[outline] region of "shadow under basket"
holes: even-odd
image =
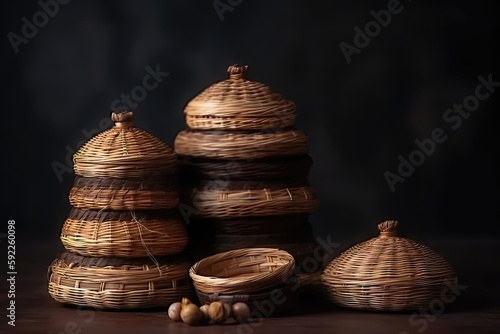
[[[148,258],[127,259],[117,258],[102,258],[84,257],[66,252],[59,255],[52,263],[48,269],[48,291],[52,298],[61,303],[105,309],[137,309],[142,308],[165,307],[172,303],[192,294],[192,288],[188,274],[190,263],[180,258],[173,258],[157,257],[159,267]]]
[[[289,284],[283,284],[283,285],[270,290],[251,294],[236,294],[232,295],[215,293],[211,294],[208,294],[197,291],[196,292],[198,299],[201,305],[208,304],[215,301],[219,301],[230,304],[242,302],[247,304],[251,313],[261,314],[265,317],[269,317],[294,311],[298,306],[298,294],[293,291],[298,287],[293,283],[296,281],[290,279]]]

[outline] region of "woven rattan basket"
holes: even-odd
[[[220,189],[200,190],[196,189],[187,191],[184,198],[192,200],[192,206],[197,210],[194,214],[198,217],[215,218],[256,217],[260,217],[284,215],[304,214],[316,211],[319,203],[315,188],[311,187],[289,187],[291,188],[271,189],[240,189],[230,190]]]
[[[48,277],[48,293],[58,302],[102,309],[127,309],[161,307],[166,307],[171,303],[179,300],[183,297],[189,296],[193,291],[188,277],[189,263],[178,259],[158,258],[159,267],[148,258],[129,259],[84,257],[67,252],[62,254],[49,266]]]
[[[67,219],[64,223],[61,234],[61,240],[66,250],[85,256],[110,257],[146,257],[150,255],[157,256],[178,254],[184,250],[188,241],[188,235],[186,227],[182,219],[176,212],[168,211],[127,211],[123,212],[117,211],[95,211],[72,209]]]
[[[295,263],[294,258],[288,253],[282,250],[267,248],[248,248],[230,251],[210,256],[199,261],[192,266],[189,272],[194,284],[196,290],[202,293],[209,294],[225,294],[229,295],[238,294],[252,294],[270,290],[282,284],[292,275]]]
[[[77,208],[93,210],[141,210],[168,209],[176,207],[179,202],[179,197],[177,179],[173,176],[160,176],[137,179],[126,179],[102,177],[81,177],[77,176],[70,191],[69,198],[70,204]]]
[[[283,128],[294,124],[295,116],[295,107],[294,103],[285,99],[279,94],[274,92],[267,86],[261,83],[247,80],[246,75],[249,66],[232,65],[228,67],[229,79],[213,84],[188,103],[184,111],[188,127],[192,129],[207,130],[259,130],[275,128]]]
[[[417,309],[421,307],[427,308],[434,299],[440,300],[441,296],[451,293],[449,287],[455,285],[457,279],[453,270],[445,260],[430,249],[413,241],[397,236],[398,221],[386,221],[377,225],[380,231],[379,236],[351,247],[336,258],[324,269],[322,280],[332,301],[341,306],[365,310],[382,311],[407,311]]]
[[[250,133],[238,132],[221,132],[184,130],[177,135],[175,141],[175,148],[178,155],[198,158],[219,159],[231,160],[246,159],[262,159],[274,157],[290,157],[303,155],[307,153],[308,149],[308,137],[301,131],[294,129],[287,129],[274,132],[254,132]]]
[[[80,176],[89,177],[139,178],[155,175],[163,175],[175,173],[176,155],[171,148],[158,138],[143,130],[133,127],[133,113],[129,111],[112,113],[112,119],[115,123],[115,126],[93,137],[76,152],[73,157],[75,174]]]

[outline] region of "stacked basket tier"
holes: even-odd
[[[49,283],[48,288],[49,294],[57,301],[62,303],[106,309],[122,309],[164,307],[190,294],[192,290],[191,283],[187,274],[191,263],[181,259],[157,257],[156,264],[148,258],[139,258],[133,259],[86,257],[66,252],[59,255],[49,267],[48,278]]]
[[[187,229],[179,214],[175,210],[163,211],[158,210],[146,211],[96,211],[72,209],[62,228],[61,237],[63,244],[68,251],[88,256],[135,257],[147,257],[148,253],[156,255],[169,255],[181,253],[186,247],[188,240]]]
[[[296,259],[301,260],[313,254],[316,247],[311,226],[308,222],[308,215],[318,208],[318,198],[315,188],[308,183],[307,176],[313,161],[308,155],[309,141],[307,135],[295,127],[295,104],[272,90],[267,85],[246,79],[247,66],[234,65],[228,68],[229,78],[210,86],[188,103],[184,111],[187,129],[179,133],[175,140],[175,150],[179,157],[182,202],[190,207],[192,251],[197,258],[225,251],[250,247],[269,247],[288,250]]]

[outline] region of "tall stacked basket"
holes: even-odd
[[[144,308],[165,306],[189,294],[191,289],[188,273],[190,264],[182,255],[188,241],[187,229],[177,210],[179,194],[176,178],[176,154],[164,142],[145,131],[133,127],[133,112],[112,112],[112,119],[115,123],[114,127],[97,135],[79,149],[73,157],[76,176],[69,197],[72,208],[63,226],[60,238],[67,251],[58,256],[49,267],[48,282],[48,293],[58,302],[100,308]]]
[[[308,137],[294,127],[295,117],[295,105],[263,84],[246,79],[247,66],[235,66],[228,67],[229,79],[213,84],[188,103],[184,111],[187,129],[179,133],[175,140],[175,149],[180,161],[184,214],[189,217],[193,250],[198,258],[225,251],[251,247],[266,247],[283,249],[293,255],[298,266],[304,258],[312,255],[317,246],[307,216],[317,209],[318,201],[315,189],[308,184],[307,176],[313,160],[308,156]]]

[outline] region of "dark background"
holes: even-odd
[[[143,81],[147,66],[171,73],[135,110],[135,124],[159,137],[172,146],[175,135],[184,127],[183,110],[186,103],[210,84],[225,79],[227,65],[241,63],[250,65],[248,78],[267,84],[297,104],[297,127],[310,135],[310,154],[315,160],[309,179],[319,192],[322,207],[311,219],[316,235],[332,234],[333,238],[358,240],[376,234],[375,223],[388,217],[400,219],[405,236],[420,240],[436,237],[499,235],[498,208],[499,133],[497,129],[499,91],[491,95],[455,132],[442,119],[444,111],[474,92],[479,74],[500,81],[498,42],[498,14],[492,1],[402,1],[403,12],[392,16],[391,22],[348,64],[339,47],[340,42],[353,43],[355,25],[363,28],[372,18],[369,11],[387,9],[387,1],[245,1],[225,13],[222,22],[210,1],[73,1],[59,7],[59,12],[15,53],[7,37],[9,31],[20,35],[23,15],[30,20],[41,7],[34,1],[11,1],[2,5],[2,99],[2,220],[16,219],[17,240],[33,237],[57,242],[61,226],[70,208],[67,197],[74,174],[64,173],[60,182],[53,168],[54,161],[66,166],[66,159],[86,138],[85,133],[98,131],[101,122],[109,116],[111,102]],[[435,127],[444,128],[449,138],[403,183],[398,183],[393,194],[384,178],[384,171],[397,172],[399,154],[407,157],[415,147],[414,140],[428,138]]]

